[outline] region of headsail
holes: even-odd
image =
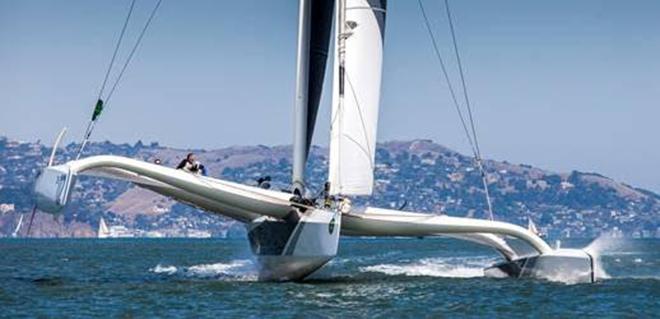
[[[373,189],[373,177],[380,92],[386,6],[386,0],[338,0],[335,60],[333,91],[333,102],[331,130],[329,180],[332,194],[355,195],[370,195]]]
[[[304,170],[313,136],[316,118],[321,95],[327,61],[332,23],[334,0],[300,0],[297,75],[294,132],[293,176],[292,176],[294,187],[302,188],[304,181]]]

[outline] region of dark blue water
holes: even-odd
[[[339,257],[312,278],[302,283],[258,283],[247,245],[243,240],[134,239],[90,240],[44,240],[0,239],[0,317],[72,317],[187,317],[191,318],[218,317],[468,317],[520,316],[571,317],[582,315],[593,317],[658,317],[660,313],[660,240],[616,241],[597,245],[601,253],[601,261],[608,277],[595,284],[569,284],[528,279],[522,280],[483,278],[482,268],[499,260],[497,255],[482,247],[446,239],[399,239],[377,240],[355,239],[342,240]],[[573,246],[585,246],[589,241],[567,243]]]

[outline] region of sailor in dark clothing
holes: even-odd
[[[259,187],[265,189],[270,189],[271,185],[270,183],[271,181],[271,177],[269,176],[264,176],[266,177],[261,177],[257,180],[258,186]]]
[[[197,161],[195,160],[194,155],[193,153],[188,153],[185,159],[182,160],[176,168],[176,169],[180,169],[189,172],[197,174],[201,173],[202,175],[206,176],[206,171],[204,166]]]

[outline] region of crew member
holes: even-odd
[[[197,161],[196,161],[193,153],[188,153],[185,159],[182,160],[176,168],[176,169],[180,169],[189,172],[197,174],[201,173],[201,174],[205,176],[206,175],[206,171],[204,166]]]
[[[266,177],[261,177],[257,180],[258,186],[259,187],[265,189],[270,189],[271,185],[270,183],[271,181],[271,177],[269,176],[264,176]]]

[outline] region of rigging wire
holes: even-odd
[[[480,172],[488,209],[488,216],[490,220],[494,220],[491,197],[490,196],[485,170],[483,166],[473,115],[460,55],[458,48],[451,12],[448,0],[445,0],[445,8],[452,39],[453,47],[458,67],[461,82],[462,90],[465,101],[470,126],[469,130],[459,103],[458,102],[442,56],[438,48],[437,42],[431,28],[430,23],[423,5],[422,0],[417,0],[423,16],[426,28],[431,39],[436,56],[440,63],[443,74],[449,88],[452,100],[461,121],[462,126],[472,150],[476,165]]]
[[[491,199],[488,186],[486,173],[483,165],[481,153],[478,140],[478,136],[475,127],[472,109],[470,101],[460,55],[456,38],[452,15],[449,4],[449,0],[445,0],[445,7],[454,50],[458,67],[465,101],[476,150],[475,160],[480,172],[481,176],[486,199],[489,216],[490,221],[494,219]]]
[[[451,33],[453,46],[458,68],[464,97],[471,128],[476,150],[477,155],[481,158],[481,154],[476,131],[473,117],[472,113],[473,114],[470,101],[466,83],[461,59],[458,48],[452,16],[448,0],[445,0],[445,6],[450,32]]]
[[[121,69],[119,74],[115,80],[110,91],[103,101],[103,93],[105,89],[119,49],[123,40],[127,26],[133,13],[136,0],[132,0],[130,7],[123,25],[109,65],[105,75],[104,80],[100,89],[94,112],[85,132],[83,140],[76,156],[76,160],[80,158],[90,138],[96,123],[104,107],[107,106],[125,72],[140,44],[156,13],[162,2],[162,0],[158,0],[158,1],[152,10],[128,56]]]
[[[144,36],[152,21],[156,13],[162,2],[162,0],[158,0],[158,1],[152,10],[148,19],[143,27],[139,36],[129,55],[120,72],[110,92],[106,98],[106,103],[110,103],[109,102],[117,86],[124,74],[126,69],[131,61]]]
[[[98,96],[98,100],[100,100],[102,96],[110,74],[115,61],[124,36],[133,11],[136,0],[132,0],[128,13],[126,17],[123,25],[117,42],[111,59],[109,64],[100,89]]]
[[[443,75],[448,87],[452,101],[455,107],[457,113],[459,117],[467,139],[473,153],[476,155],[476,149],[469,130],[464,116],[457,98],[443,58],[441,54],[434,34],[432,31],[431,26],[422,2],[421,0],[417,0],[423,17],[428,34],[431,39],[435,55],[438,60],[440,64]]]
[[[468,113],[468,117],[470,120],[470,126],[472,130],[472,137],[474,140],[474,145],[477,151],[476,153],[475,160],[481,174],[481,182],[483,183],[484,193],[486,196],[486,203],[488,206],[488,217],[491,221],[494,219],[493,212],[493,206],[488,188],[488,182],[486,179],[486,172],[483,165],[481,154],[481,150],[479,147],[479,140],[477,137],[477,130],[475,129],[474,118],[472,115],[472,108],[467,88],[467,84],[465,84],[465,73],[463,70],[463,63],[461,63],[461,56],[458,50],[458,41],[456,41],[456,32],[454,29],[454,23],[450,8],[449,7],[449,0],[445,0],[445,10],[447,14],[447,20],[449,24],[449,30],[451,33],[452,42],[454,46],[454,53],[456,56],[456,62],[458,65],[458,72],[460,76],[463,89],[463,95],[465,98],[465,103]]]
[[[95,108],[95,114],[97,108],[100,108],[102,111],[103,103],[102,97],[115,61],[131,17],[134,10],[136,0],[132,0],[127,14],[123,24],[112,56],[104,77],[101,87],[99,91]],[[96,120],[95,116],[93,115],[92,119],[89,121],[86,129],[79,149],[76,156],[76,160],[79,159],[90,137],[94,127]]]

